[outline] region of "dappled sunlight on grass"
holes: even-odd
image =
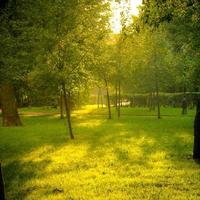
[[[192,149],[192,118],[167,118],[160,120],[150,117],[124,117],[121,119],[106,120],[106,116],[98,115],[100,116],[87,115],[91,112],[97,112],[96,107],[90,106],[85,110],[77,111],[78,114],[73,116],[73,128],[75,135],[75,140],[69,140],[66,132],[65,121],[53,116],[24,117],[25,126],[19,129],[11,128],[12,129],[1,128],[0,141],[0,149],[3,151],[0,157],[3,161],[3,167],[5,176],[6,190],[8,199],[15,200],[21,199],[26,200],[53,200],[73,199],[90,200],[101,200],[158,199],[192,199],[196,200],[200,195],[200,170],[199,165],[192,161],[191,157]]]
[[[95,119],[93,120],[88,121],[90,122],[81,122],[76,126],[83,127],[88,127],[88,128],[92,127],[96,127],[102,125],[103,122],[104,124],[105,120],[101,119],[103,120]]]
[[[72,115],[77,116],[75,115],[88,114],[92,112],[92,111],[97,110],[97,106],[95,105],[87,105],[83,107],[82,108],[82,109],[77,110],[73,111]]]
[[[180,142],[183,142],[185,144],[189,144],[193,142],[193,138],[191,136],[188,132],[182,131],[183,132],[179,132],[174,135],[182,141]]]
[[[60,114],[55,114],[50,116],[48,117],[50,118],[60,118]]]
[[[48,158],[49,156],[49,151],[52,151],[52,147],[49,145],[46,146],[43,146],[39,148],[34,149],[29,153],[28,154],[23,156],[20,160],[22,162],[39,162],[45,159],[43,158],[47,156],[44,156],[48,154]]]
[[[150,155],[149,158],[149,159],[153,161],[160,160],[164,160],[166,157],[166,152],[162,151],[159,151],[155,152],[156,153]]]

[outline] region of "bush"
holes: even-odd
[[[149,107],[154,107],[156,103],[156,94],[150,94],[146,93],[144,94],[122,95],[121,98],[123,102],[129,102],[130,106]],[[165,106],[177,107],[181,107],[182,103],[182,101],[184,97],[184,93],[160,93],[159,96],[160,101],[160,105]],[[187,104],[189,108],[193,108],[195,104],[196,99],[199,98],[200,98],[200,93],[194,92],[188,92],[185,94],[186,96]],[[112,105],[115,101],[115,96],[111,96]]]

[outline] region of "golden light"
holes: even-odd
[[[128,16],[127,16],[130,20],[133,15],[136,16],[139,14],[138,8],[141,4],[142,6],[142,0],[120,0],[122,1],[118,2],[113,1],[111,4],[111,9],[113,13],[113,15],[111,19],[111,27],[114,33],[116,34],[120,33],[121,29],[121,24],[120,13],[123,11],[125,11]]]

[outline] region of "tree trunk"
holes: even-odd
[[[2,110],[2,116],[3,122],[2,120],[2,125],[7,127],[12,126],[20,126],[22,125],[18,112],[17,108],[17,104],[14,92],[14,89],[11,83],[5,83],[0,85],[0,98]]]
[[[62,86],[63,88],[64,102],[65,106],[67,125],[68,126],[69,134],[71,139],[74,139],[74,136],[72,131],[71,120],[70,104],[69,93],[67,95],[66,90],[64,82]]]
[[[1,162],[0,164],[0,200],[5,200],[5,198],[4,185],[3,176],[1,166]]]
[[[187,101],[185,97],[185,95],[182,101],[182,115],[186,115],[187,113]]]
[[[78,100],[77,98],[78,102],[77,105],[78,103],[78,108],[82,107],[81,106],[80,95],[80,91],[78,91],[78,98],[77,96]]]
[[[186,92],[186,85],[184,81],[183,95],[184,93],[183,97],[184,95],[182,102],[182,115],[188,114],[187,113],[187,105]]]
[[[160,104],[159,91],[158,79],[156,76],[156,93],[157,107],[157,115],[158,119],[161,119],[160,110]]]
[[[150,92],[149,97],[149,110],[152,111],[152,104],[153,106],[152,101],[153,103],[152,98],[152,92]]]
[[[60,118],[63,119],[64,117],[64,113],[63,110],[64,112],[64,107],[63,96],[63,92],[61,89],[60,94]]]
[[[193,154],[193,159],[198,160],[200,160],[200,100],[198,100],[197,105],[197,109],[195,118],[194,123],[194,139]]]
[[[130,107],[133,107],[134,105],[134,97],[130,97]]]
[[[111,119],[111,112],[110,99],[108,85],[107,81],[105,78],[106,89],[107,95],[107,99],[108,113],[108,118]]]
[[[102,90],[100,90],[101,94],[100,92],[101,96],[100,94],[101,104],[102,109],[103,107],[103,95]]]
[[[156,97],[155,92],[152,92],[152,110],[155,111],[156,107]]]
[[[121,83],[119,80],[118,85],[118,118],[120,118],[121,114],[120,108],[121,106]]]
[[[118,102],[118,87],[116,82],[115,89],[115,105],[116,111],[118,108],[118,104],[117,106]]]
[[[98,88],[98,93],[97,104],[97,108],[101,107],[100,106],[100,88]]]

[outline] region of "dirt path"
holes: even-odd
[[[60,114],[57,112],[20,112],[19,114],[23,116],[47,116]]]

